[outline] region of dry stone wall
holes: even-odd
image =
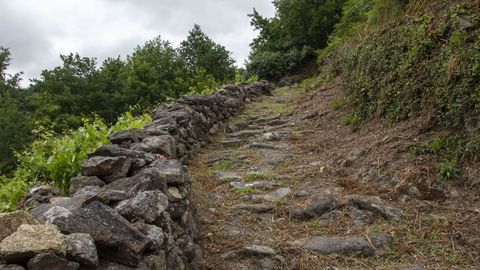
[[[61,197],[56,190],[44,186],[31,189],[23,202],[24,207],[31,210],[29,217],[21,211],[0,216],[0,225],[5,228],[0,240],[0,269],[169,269],[205,269],[202,253],[198,243],[198,230],[195,207],[190,200],[190,180],[184,163],[209,142],[210,138],[221,130],[226,120],[240,113],[247,102],[263,95],[270,95],[273,87],[270,83],[262,81],[256,83],[225,87],[212,95],[186,97],[161,105],[153,114],[153,122],[140,130],[132,130],[112,134],[109,138],[112,144],[101,147],[91,154],[81,169],[81,175],[71,179],[70,197]]]

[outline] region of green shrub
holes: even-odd
[[[37,135],[39,139],[33,142],[30,149],[16,154],[19,164],[12,179],[7,179],[3,176],[0,186],[0,211],[10,211],[15,209],[17,202],[24,194],[29,185],[40,182],[50,184],[66,193],[69,188],[71,178],[79,173],[82,164],[87,158],[87,154],[108,143],[108,135],[114,132],[136,128],[141,128],[152,120],[149,115],[142,115],[134,118],[131,113],[127,112],[119,117],[115,125],[108,127],[101,119],[97,117],[92,121],[84,120],[84,125],[76,130],[70,131],[61,136],[57,136],[52,132],[40,129],[36,131]]]
[[[459,173],[456,162],[450,161],[446,161],[439,163],[437,166],[437,178],[440,180],[447,180],[457,178]]]
[[[362,119],[361,116],[360,116],[356,114],[352,114],[352,115],[347,116],[341,120],[344,125],[348,125],[357,126],[361,123]]]
[[[332,103],[331,107],[332,107],[333,110],[338,110],[345,106],[346,102],[344,99],[335,99]]]

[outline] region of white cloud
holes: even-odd
[[[0,45],[11,49],[13,61],[8,72],[25,72],[24,79],[37,78],[43,69],[48,69],[60,64],[59,54],[78,52],[81,56],[96,57],[101,61],[108,57],[124,56],[131,53],[134,47],[159,35],[177,45],[184,39],[194,23],[200,24],[205,32],[214,40],[220,43],[233,53],[238,65],[242,65],[248,55],[249,49],[248,45],[255,35],[250,25],[250,20],[247,16],[255,6],[264,16],[273,16],[273,5],[267,0],[102,0],[0,0]]]

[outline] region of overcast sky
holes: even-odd
[[[41,70],[53,68],[61,63],[59,55],[77,51],[81,56],[96,57],[100,63],[107,57],[124,56],[131,53],[136,46],[159,35],[170,41],[176,46],[183,40],[195,23],[200,24],[205,32],[214,40],[233,52],[233,58],[242,66],[249,52],[249,44],[256,34],[250,25],[247,15],[255,7],[262,14],[268,17],[273,16],[274,10],[270,0],[0,0],[0,46],[9,48],[12,54],[12,62],[9,73],[24,72],[22,85],[29,85],[28,79],[39,77]]]

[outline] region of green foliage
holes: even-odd
[[[439,163],[437,166],[437,178],[440,180],[445,180],[452,179],[458,177],[459,171],[455,162],[451,161],[446,161]]]
[[[15,165],[13,149],[22,149],[31,139],[30,132],[33,123],[25,106],[25,94],[19,88],[18,83],[20,74],[10,75],[5,72],[10,62],[10,53],[8,49],[0,47],[0,174],[9,172],[13,169]]]
[[[17,208],[17,204],[24,195],[29,186],[22,177],[18,177],[18,179],[14,181],[9,181],[7,178],[0,176],[0,212],[8,212],[13,211]]]
[[[255,38],[251,44],[252,51],[247,66],[248,73],[258,75],[261,79],[278,80],[284,76],[296,72],[298,67],[310,61],[315,55],[315,49],[326,47],[328,37],[339,18],[344,0],[325,0],[315,1],[301,0],[297,1],[287,0],[273,0],[276,10],[276,14],[274,18],[268,19],[263,17],[254,9],[252,14],[248,15],[251,17],[251,24],[255,30],[259,31],[259,35]]]
[[[221,84],[215,80],[214,76],[212,74],[208,74],[207,71],[202,68],[198,68],[195,73],[193,77],[189,79],[189,84],[188,82],[190,93],[189,91],[189,95],[204,95],[213,93],[215,91],[221,87]]]
[[[331,107],[332,107],[333,110],[338,110],[345,106],[346,102],[344,99],[335,99],[332,103]]]
[[[234,165],[234,161],[231,159],[227,159],[229,160],[225,160],[215,166],[215,170],[224,171],[229,169]]]
[[[437,115],[436,120],[439,125],[452,128],[463,129],[471,117],[478,117],[480,113],[479,99],[480,65],[480,34],[478,30],[463,30],[458,27],[459,14],[451,14],[434,21],[430,15],[419,16],[384,32],[375,32],[357,44],[346,43],[339,48],[337,58],[345,87],[357,113],[363,117],[378,116],[384,117],[393,123],[420,114],[427,109]]]
[[[17,153],[19,165],[12,178],[10,179],[3,177],[0,187],[0,211],[11,211],[16,205],[18,199],[22,197],[29,185],[38,182],[51,184],[64,192],[68,192],[71,178],[79,173],[82,164],[87,158],[87,154],[108,143],[108,135],[114,132],[136,128],[141,128],[152,120],[149,115],[143,115],[135,117],[128,112],[119,117],[115,125],[108,127],[106,123],[97,117],[92,121],[84,119],[84,123],[82,127],[68,132],[61,136],[57,136],[51,131],[40,129],[35,131],[39,139],[33,142],[30,149]]]
[[[347,125],[358,126],[361,122],[362,121],[362,117],[356,114],[351,114],[353,115],[349,115],[342,119],[342,123],[345,125]]]
[[[202,30],[200,26],[195,24],[185,41],[181,42],[179,49],[179,56],[185,64],[186,70],[192,74],[196,73],[198,69],[204,70],[207,74],[211,74],[215,80],[220,82],[233,81],[235,77],[235,72],[234,61],[231,57],[231,52],[225,49],[225,47],[216,43],[207,36]]]

